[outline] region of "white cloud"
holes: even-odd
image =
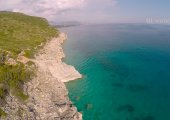
[[[37,7],[41,9],[47,9],[58,10],[56,11],[61,10],[65,10],[75,8],[77,8],[83,5],[84,0],[43,0],[35,2],[36,7]]]
[[[84,0],[0,0],[0,10],[10,10],[16,12],[23,12],[27,14],[36,15],[48,18],[49,19],[52,17],[49,17],[55,14],[57,15],[57,14],[65,11],[79,8],[83,6]]]
[[[85,19],[89,19],[95,16],[96,14],[96,12],[100,12],[103,14],[107,14],[108,8],[112,8],[117,2],[117,0],[0,0],[0,10],[5,10],[17,12],[22,12],[30,15],[34,15],[44,17],[48,19],[53,21],[56,20],[71,20],[75,18],[80,19],[84,18]]]

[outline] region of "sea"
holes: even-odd
[[[137,24],[102,24],[100,25],[85,25],[63,28],[59,29],[67,34],[69,39],[64,42],[64,51],[67,57],[63,60],[68,64],[73,65],[83,76],[83,78],[66,83],[66,86],[69,92],[69,96],[72,102],[83,115],[83,120],[170,120],[170,25]]]

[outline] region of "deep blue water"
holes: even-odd
[[[64,43],[64,48],[66,55],[65,61],[69,64],[74,65],[81,74],[83,74],[83,78],[79,80],[73,81],[66,84],[69,91],[70,98],[77,107],[83,114],[83,119],[86,120],[170,120],[170,26],[152,25],[123,24],[122,24],[110,24],[106,25],[93,25],[64,28],[60,29],[68,34],[68,40]]]

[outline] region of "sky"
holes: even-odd
[[[148,18],[156,20],[157,19],[168,19],[169,21],[167,22],[170,22],[170,14],[169,15],[170,7],[170,0],[0,0],[0,11],[6,11],[21,12],[26,14],[38,16],[43,17],[53,22],[75,21],[78,21],[88,23],[145,23]]]

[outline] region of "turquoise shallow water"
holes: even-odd
[[[115,24],[111,25],[97,25],[62,28],[61,30],[68,34],[68,40],[64,43],[64,48],[66,55],[65,61],[69,64],[74,65],[81,74],[83,74],[83,78],[79,80],[73,81],[66,84],[69,91],[70,98],[77,107],[83,114],[83,119],[86,120],[170,120],[170,34],[170,30],[169,26],[151,25],[123,24]]]

